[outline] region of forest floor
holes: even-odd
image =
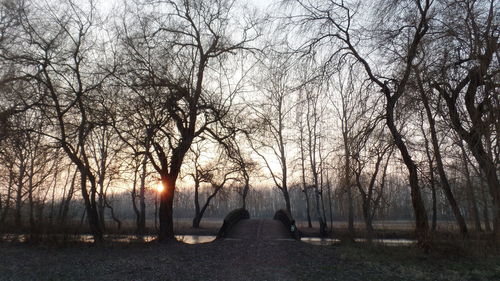
[[[191,245],[180,243],[160,244],[156,242],[144,243],[110,243],[99,246],[88,244],[70,244],[63,246],[54,246],[13,243],[0,243],[0,280],[500,280],[500,255],[489,254],[477,255],[468,255],[464,252],[436,251],[427,254],[413,247],[398,247],[376,246],[358,243],[327,246],[318,246],[296,241],[280,241],[220,240],[210,243]]]
[[[370,245],[366,243],[345,243],[334,245],[313,245],[298,241],[276,240],[219,240],[209,243],[191,245],[178,242],[163,244],[156,242],[108,242],[99,246],[87,243],[72,242],[64,243],[45,242],[29,243],[0,242],[0,280],[262,280],[458,280],[500,280],[500,251],[489,248],[483,240],[464,241],[454,239],[441,239],[430,253],[425,253],[414,246],[396,246]],[[188,235],[214,235],[217,231],[221,221],[205,221],[202,229],[192,230],[187,223],[181,223],[176,226],[176,233]],[[411,235],[411,231],[407,231],[405,227],[390,227],[386,231],[378,232],[377,236],[386,237]],[[299,224],[301,230],[307,236],[317,235],[318,229]],[[342,231],[334,229],[334,234],[342,236]]]

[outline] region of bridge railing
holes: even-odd
[[[282,222],[288,230],[290,234],[293,239],[300,240],[301,236],[300,232],[297,228],[295,224],[295,221],[287,210],[281,209],[275,213],[275,214],[273,218]]]
[[[235,225],[241,220],[250,218],[250,214],[249,213],[246,209],[241,208],[231,211],[225,218],[222,226],[219,230],[218,235],[217,233],[217,238],[224,238],[230,229]]]

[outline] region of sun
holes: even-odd
[[[163,193],[164,187],[164,186],[162,182],[163,181],[159,181],[156,187],[157,192],[161,193],[162,191]]]

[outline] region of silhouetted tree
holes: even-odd
[[[405,95],[414,60],[416,59],[421,42],[428,31],[432,4],[431,0],[419,1],[394,1],[380,2],[377,10],[375,24],[381,28],[369,32],[377,32],[380,36],[378,41],[384,43],[371,45],[372,50],[365,53],[360,43],[361,34],[356,33],[364,29],[355,28],[360,12],[360,2],[349,3],[342,1],[317,1],[313,3],[309,1],[295,0],[291,1],[284,1],[297,7],[298,15],[292,14],[291,18],[292,24],[309,31],[305,44],[309,50],[328,45],[331,50],[328,56],[330,61],[338,55],[351,55],[361,65],[371,82],[378,86],[386,99],[385,106],[385,121],[402,156],[409,173],[409,180],[416,223],[416,234],[420,246],[428,248],[430,240],[427,214],[424,204],[419,183],[417,167],[414,161],[401,133],[396,124],[397,116],[397,104],[401,97]],[[396,63],[398,71],[392,73],[388,71],[382,72],[370,61],[369,54],[378,51],[385,55],[387,64]],[[401,32],[401,30],[408,30],[408,32]]]
[[[121,30],[124,68],[122,77],[118,77],[130,92],[131,96],[139,105],[141,124],[147,131],[143,134],[151,144],[151,150],[144,151],[153,166],[160,176],[165,188],[161,194],[159,216],[159,241],[174,240],[173,221],[173,203],[176,185],[186,155],[194,140],[206,132],[207,128],[221,120],[227,113],[235,91],[221,80],[214,77],[228,75],[227,60],[235,53],[248,48],[248,44],[259,36],[256,23],[245,14],[235,17],[236,3],[228,0],[206,1],[169,1],[148,2],[137,5],[139,12],[126,19]],[[208,78],[214,78],[215,83]]]

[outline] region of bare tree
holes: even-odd
[[[291,214],[291,207],[289,191],[289,162],[287,153],[289,142],[287,138],[287,131],[290,126],[289,122],[293,108],[293,74],[291,70],[292,65],[290,61],[291,57],[273,53],[263,59],[259,71],[262,75],[258,83],[258,88],[263,94],[263,101],[258,101],[258,104],[253,107],[256,118],[255,122],[262,124],[262,129],[258,137],[254,137],[250,140],[255,153],[260,156],[276,188],[280,190],[283,195],[286,210]],[[279,165],[279,173],[272,164],[275,160]]]
[[[297,126],[299,132],[298,141],[300,152],[300,157],[299,155],[300,160],[301,180],[302,188],[301,190],[304,195],[305,200],[306,204],[306,212],[308,224],[308,228],[312,228],[312,225],[310,211],[309,186],[307,185],[306,176],[306,162],[307,158],[305,141],[306,142],[304,114],[304,108],[303,110],[304,105],[302,103],[298,103],[296,113]]]
[[[105,109],[111,107],[102,105],[103,112],[94,111],[94,115],[102,115],[99,119],[101,124],[92,131],[89,136],[89,157],[92,162],[93,171],[96,175],[98,188],[98,211],[100,219],[101,228],[105,231],[105,210],[110,209],[112,219],[117,223],[119,229],[121,225],[121,221],[116,217],[109,199],[107,193],[112,182],[118,179],[122,164],[119,158],[119,154],[121,153],[125,146],[111,126],[111,121]],[[105,103],[105,97],[101,96],[97,98],[99,103]]]
[[[246,210],[247,207],[247,197],[249,193],[251,186],[251,176],[257,168],[257,163],[253,160],[250,157],[244,149],[245,142],[246,137],[237,134],[232,135],[226,148],[228,156],[237,168],[238,172],[238,176],[236,180],[241,186],[237,186],[237,191],[241,196],[241,207]]]
[[[356,143],[353,146],[353,154],[352,158],[355,163],[353,169],[356,185],[361,196],[363,216],[369,241],[373,238],[373,219],[380,204],[384,191],[387,169],[394,146],[391,140],[388,140],[382,127],[375,132],[373,128],[368,127],[363,130],[364,134],[360,134],[357,140],[351,140]],[[373,170],[369,173],[366,168],[373,165]],[[380,177],[378,174],[382,172]],[[375,159],[375,161],[370,160]]]
[[[494,230],[496,243],[500,243],[500,183],[498,175],[499,152],[498,147],[499,120],[498,107],[498,67],[499,49],[498,4],[494,0],[481,2],[464,0],[449,1],[438,31],[443,35],[439,40],[435,40],[428,44],[428,49],[433,51],[430,55],[436,56],[435,66],[432,70],[432,78],[431,85],[445,101],[449,120],[457,134],[467,145],[485,176],[494,204]],[[435,49],[438,44],[443,44],[454,47],[445,50],[441,48]],[[491,144],[496,141],[496,152]]]
[[[427,162],[429,166],[428,173],[428,180],[431,191],[432,201],[432,208],[431,229],[434,233],[437,228],[437,199],[436,184],[434,164],[434,158],[430,148],[429,141],[426,128],[424,128],[425,120],[422,112],[420,112],[421,125],[420,127],[424,141],[425,153],[427,158]]]
[[[30,2],[29,8],[20,9],[17,15],[21,24],[18,31],[21,35],[11,42],[8,48],[2,50],[2,57],[19,66],[31,81],[33,89],[44,98],[39,107],[46,118],[53,120],[51,129],[39,133],[46,135],[57,141],[74,165],[79,169],[81,189],[87,211],[89,224],[96,241],[102,241],[102,231],[99,221],[96,198],[97,192],[97,180],[92,168],[87,152],[88,138],[89,133],[94,129],[98,121],[93,118],[93,105],[92,95],[101,85],[107,76],[92,62],[99,61],[95,51],[99,42],[97,36],[99,21],[94,2],[90,1],[82,5],[78,5],[71,1],[63,1],[59,3],[48,4],[38,4]],[[11,48],[14,43],[17,47]]]
[[[452,209],[461,233],[465,237],[468,232],[465,220],[460,211],[460,209],[453,193],[445,171],[442,156],[440,150],[434,117],[430,104],[428,93],[429,91],[424,88],[424,86],[421,75],[417,67],[415,67],[415,78],[422,103],[424,107],[428,122],[431,139],[431,145],[432,143],[434,157],[440,179],[440,184],[449,203]]]
[[[224,151],[216,155],[216,159],[214,159],[205,164],[200,163],[201,161],[201,151],[197,149],[192,149],[194,156],[195,171],[190,175],[194,181],[195,187],[194,193],[195,213],[193,220],[193,228],[199,228],[204,214],[211,202],[217,195],[227,184],[230,181],[235,181],[239,167],[228,163],[229,158]],[[207,194],[204,205],[200,205],[200,200],[201,184],[208,183],[210,187],[206,190]]]
[[[6,192],[2,194],[0,199],[1,203],[0,214],[0,225],[5,226],[5,222],[9,212],[11,208],[11,204],[14,191],[15,177],[14,162],[10,158],[11,156],[4,152],[6,151],[1,151],[0,156],[1,154],[2,168],[2,179],[6,186],[3,186],[2,191]]]
[[[380,2],[377,19],[384,26],[380,28],[381,44],[373,46],[373,51],[367,53],[359,44],[361,40],[356,31],[363,30],[353,27],[359,24],[354,20],[360,16],[359,3],[349,3],[342,1],[319,1],[312,3],[308,1],[296,0],[292,1],[300,11],[299,16],[294,16],[293,21],[314,35],[307,37],[306,45],[309,50],[326,45],[335,47],[328,57],[332,60],[338,55],[347,54],[355,58],[357,62],[361,65],[371,82],[378,86],[386,99],[385,108],[385,117],[387,125],[408,169],[412,200],[416,223],[416,234],[420,246],[428,248],[430,239],[427,214],[422,197],[419,183],[417,167],[414,161],[401,133],[396,124],[398,102],[405,93],[412,69],[413,63],[418,54],[418,50],[422,40],[428,31],[432,2],[428,0],[422,1],[391,1],[384,3]],[[369,54],[376,50],[388,56],[388,64],[397,62],[399,65],[395,73],[381,73],[370,61]],[[400,15],[396,18],[389,15]],[[391,55],[398,54],[396,58]],[[384,49],[388,46],[389,50]]]
[[[467,196],[467,200],[469,205],[469,209],[472,215],[474,222],[474,226],[476,231],[481,232],[482,230],[478,207],[472,179],[471,174],[469,167],[468,158],[462,140],[458,140],[458,145],[460,148],[462,164],[463,164],[463,172],[466,179],[466,185],[465,185]]]
[[[65,180],[63,185],[63,191],[61,195],[58,213],[57,216],[57,223],[62,226],[66,225],[71,202],[73,200],[74,196],[77,191],[77,183],[78,169],[71,170],[74,168],[70,166],[64,171],[66,175]]]
[[[320,141],[322,137],[320,130],[320,124],[325,108],[320,102],[322,98],[322,89],[316,85],[310,84],[302,89],[304,94],[306,111],[306,147],[309,158],[309,168],[312,178],[312,186],[315,192],[316,210],[316,215],[319,223],[321,236],[327,236],[327,231],[326,216],[324,210],[322,186],[320,174],[320,164],[321,159],[320,155],[321,151]]]
[[[369,97],[368,91],[356,89],[363,84],[355,77],[356,67],[345,63],[346,67],[338,66],[336,79],[332,82],[334,91],[328,97],[340,122],[340,130],[342,138],[343,162],[343,176],[341,182],[348,198],[348,226],[349,234],[353,239],[355,235],[354,222],[354,200],[353,189],[355,185],[353,172],[355,165],[352,165],[353,155],[360,152],[352,151],[354,143],[364,143],[361,140],[367,141],[371,132],[378,123],[380,119],[368,115],[377,113],[372,109],[376,103],[372,101]],[[364,149],[361,145],[358,149]]]
[[[207,128],[221,120],[225,115],[235,93],[233,88],[215,77],[228,77],[227,60],[232,54],[248,48],[248,43],[256,39],[259,35],[255,22],[244,14],[238,20],[233,13],[236,8],[235,2],[226,0],[210,1],[166,1],[150,2],[136,6],[142,13],[124,21],[122,38],[125,64],[124,75],[118,77],[135,98],[142,103],[141,119],[146,120],[146,136],[151,144],[151,150],[144,151],[152,165],[159,174],[165,187],[160,199],[159,222],[160,222],[159,241],[174,240],[172,210],[176,184],[186,154],[195,138],[206,132]],[[216,83],[212,83],[207,77],[214,77]]]
[[[146,231],[146,202],[145,198],[146,186],[146,181],[148,174],[148,157],[145,155],[139,155],[141,156],[134,157],[132,167],[133,165],[133,179],[131,195],[133,209],[136,216],[136,234],[144,234]],[[137,207],[137,199],[139,199],[139,207]]]

